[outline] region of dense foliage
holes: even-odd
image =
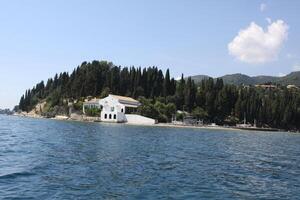
[[[95,108],[97,107],[93,108],[90,108],[86,107],[85,110],[85,114],[88,116],[97,117],[95,116],[100,116],[101,110],[100,108]]]
[[[214,80],[210,78],[203,80],[197,84],[190,78],[184,79],[183,74],[179,81],[175,81],[174,78],[170,78],[169,69],[164,73],[156,67],[143,68],[125,67],[115,66],[111,63],[103,61],[94,61],[91,63],[84,62],[70,74],[64,72],[49,79],[45,85],[43,81],[39,83],[32,89],[27,91],[21,98],[19,108],[24,111],[30,111],[39,101],[46,100],[49,108],[57,106],[65,106],[69,99],[77,100],[83,97],[92,96],[103,97],[110,93],[138,98],[144,104],[139,108],[138,112],[144,115],[158,119],[160,121],[169,121],[176,110],[180,110],[188,112],[197,118],[210,122],[215,122],[219,124],[241,122],[247,115],[247,121],[252,123],[256,121],[257,125],[283,128],[290,129],[300,129],[300,91],[295,89],[289,90],[285,87],[281,87],[270,89],[257,88],[253,86],[245,86],[224,85],[222,79],[218,79]]]

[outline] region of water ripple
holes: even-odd
[[[300,199],[300,135],[287,133],[272,133],[237,131],[220,131],[146,127],[128,126],[120,124],[104,124],[54,121],[50,120],[0,116],[0,199],[168,199]]]

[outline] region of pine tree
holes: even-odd
[[[163,91],[164,97],[166,97],[171,94],[172,94],[171,85],[170,76],[169,69],[167,69],[164,80]]]

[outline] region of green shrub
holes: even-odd
[[[88,116],[93,116],[91,117],[100,116],[101,110],[100,108],[95,108],[97,107],[90,108],[86,107],[85,110],[85,114]]]

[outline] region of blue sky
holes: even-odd
[[[109,60],[117,65],[128,66],[132,65],[146,67],[155,65],[163,69],[170,68],[172,76],[177,77],[182,73],[186,75],[206,74],[214,77],[232,73],[244,73],[250,75],[281,75],[300,69],[300,11],[300,1],[295,0],[261,1],[232,0],[224,1],[199,1],[195,0],[167,1],[152,0],[120,1],[67,0],[35,1],[31,0],[23,1],[6,0],[0,2],[0,108],[7,107],[11,108],[18,103],[20,97],[24,91],[40,81],[51,77],[56,73],[64,71],[70,71],[84,61],[101,60]]]

